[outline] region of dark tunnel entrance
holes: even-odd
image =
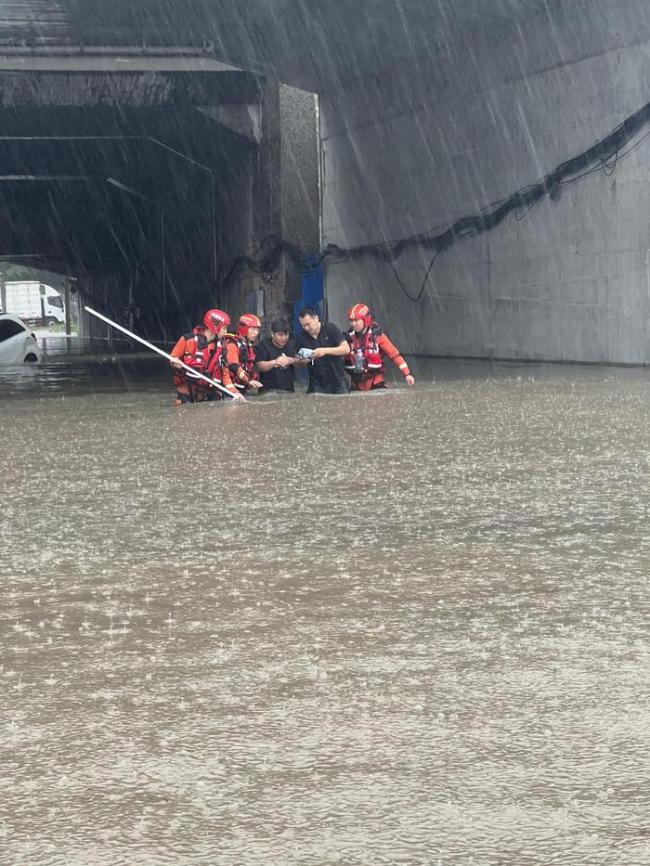
[[[297,287],[289,266],[277,268],[264,291],[254,270],[233,268],[233,262],[252,260],[268,238],[281,237],[282,125],[280,88],[252,74],[236,70],[164,72],[150,69],[124,72],[64,71],[0,72],[0,226],[4,260],[72,276],[78,297],[151,339],[166,340],[188,328],[207,307],[219,305],[238,313],[251,304],[268,314],[286,312]],[[312,235],[298,240],[318,246],[318,184],[307,202]],[[313,111],[311,158],[317,182],[316,116],[313,97],[290,110]],[[82,316],[81,331],[85,336],[106,335],[105,327]]]

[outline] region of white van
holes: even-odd
[[[0,312],[13,313],[27,323],[40,325],[49,325],[65,321],[65,314],[63,298],[57,290],[36,280],[26,282],[5,282],[6,302],[6,308]]]

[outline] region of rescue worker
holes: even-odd
[[[369,308],[366,304],[357,303],[347,312],[351,326],[346,335],[351,350],[345,360],[345,368],[351,377],[351,389],[358,391],[367,391],[387,388],[384,377],[384,359],[387,358],[395,364],[403,375],[408,385],[413,386],[415,381],[406,362],[397,348],[382,331],[378,324],[374,321]]]
[[[180,361],[200,373],[216,379],[209,371],[213,365],[213,361],[220,353],[222,348],[221,339],[226,332],[231,320],[227,313],[218,309],[211,309],[204,315],[203,326],[197,326],[189,333],[182,336],[177,342],[170,353],[175,360],[170,362],[174,369],[174,382],[177,392],[175,401],[177,405],[217,399],[221,396],[220,392],[201,379],[195,379],[181,366]]]
[[[240,316],[236,333],[227,332],[224,336],[224,343],[222,361],[224,372],[228,372],[231,382],[241,395],[249,389],[254,393],[263,387],[255,367],[255,344],[260,334],[261,320],[254,314],[247,313]]]

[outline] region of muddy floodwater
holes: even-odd
[[[24,866],[389,866],[639,866],[650,863],[650,638],[648,505],[650,372],[643,370],[447,362],[419,364],[417,390],[348,397],[267,397],[243,406],[207,405],[174,408],[164,362],[79,360],[0,372],[2,499],[0,515],[0,863]]]

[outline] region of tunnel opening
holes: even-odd
[[[301,188],[304,199],[304,178],[296,176],[295,137],[307,128],[312,147],[307,158],[317,182],[316,114],[313,100],[286,99],[286,88],[240,70],[157,72],[148,62],[146,70],[122,72],[56,70],[0,71],[0,218],[5,260],[72,277],[79,299],[150,339],[166,342],[191,327],[209,306],[222,306],[236,315],[247,308],[263,314],[286,313],[300,290],[299,268],[284,258],[263,274],[257,266],[234,267],[236,262],[257,262],[266,244],[284,236],[283,220],[298,226],[301,234],[310,222],[311,237],[299,238],[318,248],[318,186],[310,188],[307,218],[288,189]],[[88,337],[106,337],[105,326],[80,315],[79,334]],[[292,202],[290,215],[282,209],[283,201]]]

